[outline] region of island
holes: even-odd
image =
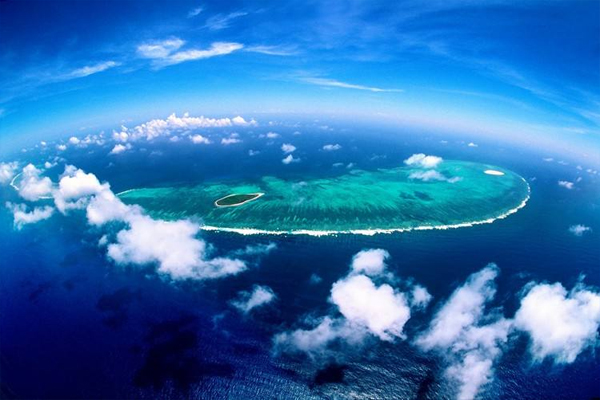
[[[465,161],[446,160],[434,169],[414,166],[403,166],[385,169],[345,171],[341,174],[332,176],[309,175],[293,180],[270,176],[244,180],[211,181],[189,186],[166,186],[150,188],[133,188],[118,194],[124,203],[141,205],[152,217],[168,220],[194,217],[203,220],[202,229],[247,234],[304,234],[308,235],[359,234],[367,235],[418,230],[459,228],[488,223],[507,217],[525,206],[529,196],[530,188],[526,181],[515,172],[496,166]]]
[[[252,193],[248,194],[231,194],[221,198],[215,201],[215,206],[220,207],[234,207],[242,205],[251,201],[255,200],[264,195],[264,193]]]

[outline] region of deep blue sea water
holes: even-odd
[[[67,161],[110,182],[115,192],[134,187],[260,176],[274,173],[282,178],[344,173],[349,162],[362,169],[395,167],[413,153],[422,152],[453,159],[485,162],[511,169],[528,179],[532,192],[528,205],[514,215],[490,224],[445,231],[424,231],[385,235],[317,237],[297,236],[245,236],[223,233],[203,233],[219,255],[254,244],[276,242],[277,250],[253,261],[249,272],[215,281],[172,282],[156,274],[153,268],[123,268],[110,263],[97,244],[100,233],[86,225],[84,215],[60,216],[14,231],[9,210],[0,209],[0,371],[2,398],[330,398],[337,397],[431,399],[452,398],[454,391],[443,375],[439,358],[419,352],[410,341],[426,327],[434,311],[467,276],[494,261],[501,269],[494,306],[503,306],[506,317],[512,317],[518,305],[519,291],[529,281],[560,282],[569,289],[584,275],[586,284],[600,288],[600,178],[576,169],[577,161],[565,159],[570,165],[557,164],[559,157],[534,149],[518,148],[480,140],[477,148],[468,148],[462,138],[368,126],[336,127],[332,130],[303,126],[271,126],[284,137],[269,145],[265,139],[251,139],[240,131],[244,143],[234,146],[191,146],[189,142],[144,144],[122,157],[107,157],[108,148],[66,150]],[[375,340],[324,361],[297,355],[273,355],[272,335],[295,327],[307,315],[324,315],[332,307],[327,301],[332,283],[346,274],[352,255],[365,248],[384,248],[391,254],[390,268],[400,279],[412,278],[426,287],[435,298],[425,313],[415,313],[404,328],[409,339],[388,343]],[[572,365],[556,366],[549,362],[532,364],[524,338],[514,340],[497,365],[495,380],[481,391],[482,398],[523,399],[588,399],[600,396],[600,356],[587,349]],[[244,318],[227,303],[241,290],[249,290],[253,284],[270,285],[278,300]],[[302,162],[287,166],[281,164],[281,142],[293,143]],[[567,231],[574,223],[590,226],[593,230],[578,238]],[[20,160],[44,161],[46,155],[33,151],[19,155]],[[332,154],[318,150],[325,143],[340,143],[343,149]],[[0,202],[15,201],[15,193],[5,186],[0,192]],[[573,191],[560,187],[557,180],[573,180],[582,177]],[[315,286],[308,280],[316,272],[323,280]],[[261,150],[260,156],[248,157],[249,148]],[[53,178],[63,170],[60,165],[48,172]],[[555,163],[541,160],[552,155]]]

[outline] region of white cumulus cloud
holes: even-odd
[[[38,207],[34,207],[30,212],[25,204],[14,204],[7,201],[6,206],[13,214],[13,222],[16,229],[21,229],[24,225],[31,224],[50,218],[54,212],[54,208],[50,206]]]
[[[341,149],[342,146],[338,144],[325,144],[322,149],[326,151],[335,151]]]
[[[199,134],[195,134],[195,135],[190,136],[190,140],[195,144],[210,144],[210,140],[207,138]]]
[[[415,342],[418,347],[425,351],[434,351],[442,356],[447,365],[446,375],[457,384],[458,389],[457,398],[462,399],[471,399],[475,398],[481,387],[493,379],[494,362],[502,355],[502,346],[507,342],[511,325],[511,321],[493,313],[486,313],[486,304],[493,299],[496,291],[494,281],[498,273],[498,268],[492,264],[480,271],[471,275],[463,286],[458,288],[437,312],[430,324],[428,330],[419,336]]]
[[[592,231],[590,227],[579,224],[568,227],[569,232],[576,236],[581,237],[584,233]]]
[[[531,286],[521,300],[521,304],[515,316],[515,327],[528,333],[531,340],[529,349],[534,359],[540,361],[548,357],[559,363],[572,363],[586,348],[595,348],[598,344],[598,331],[600,324],[600,294],[585,288],[581,283],[568,292],[559,282],[554,284],[539,284]]]
[[[424,168],[435,168],[444,160],[440,157],[430,155],[426,155],[422,153],[417,153],[419,154],[414,154],[404,161],[406,165]]]
[[[282,159],[282,163],[286,165],[293,163],[295,163],[300,162],[300,158],[296,158],[291,154],[289,154],[289,155]]]
[[[3,163],[5,162],[1,163],[0,164],[0,184],[5,184],[11,181],[15,175],[18,168],[18,163],[16,162]]]
[[[238,298],[231,301],[232,306],[233,306],[243,313],[247,314],[254,309],[267,304],[275,300],[276,296],[272,289],[266,286],[254,285],[252,292],[243,291],[238,294]]]
[[[285,153],[291,153],[295,151],[296,149],[297,148],[293,145],[288,143],[284,143],[283,145],[282,143],[281,150]]]
[[[565,188],[569,190],[572,190],[574,187],[574,182],[572,182],[564,180],[559,180],[558,183],[558,185]]]
[[[18,192],[21,197],[29,201],[36,201],[42,198],[48,197],[52,191],[52,182],[49,177],[41,177],[41,171],[32,164],[29,164],[23,168],[21,178],[18,184]]]

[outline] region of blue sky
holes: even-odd
[[[453,0],[441,1],[212,1],[45,1],[0,1],[0,143],[5,146],[73,134],[84,128],[95,130],[117,127],[124,121],[136,122],[188,111],[194,115],[218,116],[303,113],[331,114],[397,121],[418,126],[464,130],[530,141],[540,139],[574,143],[583,147],[600,144],[600,1],[486,1]]]

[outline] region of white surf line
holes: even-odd
[[[497,220],[504,219],[525,207],[530,198],[531,191],[528,183],[522,178],[521,178],[527,186],[527,196],[518,206],[496,217],[489,218],[484,220],[445,225],[431,226],[427,225],[408,228],[369,229],[346,230],[342,231],[334,230],[303,230],[281,231],[275,231],[251,228],[229,228],[204,225],[199,228],[206,231],[214,231],[236,233],[244,235],[254,235],[258,234],[269,235],[304,235],[320,237],[333,235],[350,234],[370,236],[377,234],[386,234],[407,232],[414,231],[437,230],[443,230],[463,228],[486,224],[490,224]]]
[[[494,170],[488,169],[490,170],[485,170],[484,173],[489,175],[498,176],[502,176],[506,174],[500,171]]]

